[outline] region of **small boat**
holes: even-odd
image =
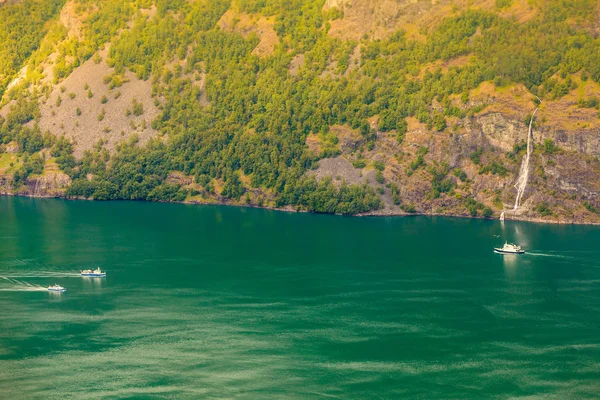
[[[80,270],[81,276],[90,277],[106,277],[106,272],[101,271],[101,270],[99,267],[94,270]]]
[[[47,287],[48,291],[55,292],[65,292],[66,290],[65,288],[57,284],[56,284],[52,286]]]
[[[525,252],[520,246],[506,242],[502,248],[494,248],[494,252],[502,254],[524,254]]]

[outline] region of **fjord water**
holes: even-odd
[[[600,393],[600,228],[444,218],[353,218],[228,207],[126,202],[88,202],[0,197],[0,398],[91,398],[114,397],[216,398],[465,398],[542,396],[561,398],[592,397]],[[506,240],[517,242],[533,253],[522,256],[501,256],[491,251]],[[107,279],[85,279],[76,275],[77,270],[99,266],[108,271]],[[55,282],[68,288],[64,295],[50,294],[42,289]]]

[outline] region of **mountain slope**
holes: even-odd
[[[365,213],[388,214],[420,213],[497,216],[504,210],[507,218],[586,222],[599,222],[600,164],[600,112],[600,41],[597,37],[599,7],[593,0],[531,2],[515,0],[469,2],[380,0],[262,1],[53,1],[29,0],[0,6],[0,14],[39,13],[34,22],[0,29],[5,38],[31,30],[31,41],[15,41],[13,63],[0,71],[3,98],[1,138],[3,153],[0,168],[5,192],[114,199],[237,203],[348,214]],[[514,210],[517,180],[526,152],[530,116],[538,107],[532,126],[531,166],[521,205]],[[50,174],[61,174],[60,185],[47,193],[39,191],[39,181]]]

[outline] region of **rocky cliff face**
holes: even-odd
[[[12,185],[11,177],[6,175],[0,176],[0,194],[5,195],[12,195],[38,197],[64,197],[67,189],[71,183],[71,178],[66,174],[62,172],[49,172],[39,176],[32,176],[27,178],[24,184],[16,188]]]
[[[547,139],[554,141],[560,147],[566,150],[573,151],[592,156],[600,156],[600,129],[567,129],[563,127],[549,126],[537,126],[533,133],[535,142],[542,143]],[[510,151],[517,141],[526,139],[527,127],[523,121],[510,118],[501,113],[492,112],[480,116],[476,120],[479,129],[491,142],[495,146],[505,151]]]
[[[600,217],[597,212],[600,207],[600,162],[598,158],[600,134],[594,130],[564,131],[539,123],[533,130],[533,153],[531,159],[529,177],[520,210],[513,210],[517,192],[514,186],[524,157],[528,128],[524,121],[511,114],[492,111],[482,113],[458,122],[451,132],[438,132],[427,128],[415,120],[409,120],[409,128],[402,143],[398,143],[394,133],[379,133],[373,150],[365,150],[359,134],[345,127],[332,130],[339,138],[340,156],[320,161],[319,168],[309,173],[322,178],[331,176],[338,182],[369,184],[379,191],[386,207],[373,213],[377,215],[390,215],[416,213],[450,215],[482,215],[486,206],[491,210],[485,214],[497,219],[504,210],[506,219],[516,219],[566,223],[600,223]],[[464,200],[472,196],[480,203],[475,205]]]

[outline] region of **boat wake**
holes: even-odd
[[[2,279],[8,282],[8,286],[0,286],[0,291],[45,291],[48,289],[40,285],[32,284],[26,282],[1,276]]]
[[[579,264],[586,265],[590,265],[589,260],[584,257],[581,257],[570,255],[551,253],[527,252],[526,255],[537,257],[545,257],[557,260],[557,261],[562,260],[560,261]]]
[[[542,253],[538,253],[527,251],[529,252],[525,253],[531,256],[548,257],[557,258],[570,259],[574,259],[575,257],[563,255],[561,254]]]
[[[549,252],[551,251],[541,253],[534,250],[535,251],[529,251],[526,253],[532,256],[547,257],[570,258],[574,258],[576,257],[566,255],[561,253],[557,253]]]
[[[51,271],[31,271],[27,273],[19,273],[4,275],[0,276],[0,278],[46,278],[55,277],[59,278],[66,277],[78,277],[81,275],[78,273],[74,273]]]
[[[20,292],[29,291],[47,291],[47,287],[37,284],[32,284],[21,280],[15,279],[11,276],[0,276],[0,291]],[[2,281],[7,282],[4,285]]]
[[[36,285],[36,286],[17,287],[1,288],[0,287],[0,292],[7,292],[5,291],[14,292],[26,292],[47,291],[49,290],[45,287]]]

